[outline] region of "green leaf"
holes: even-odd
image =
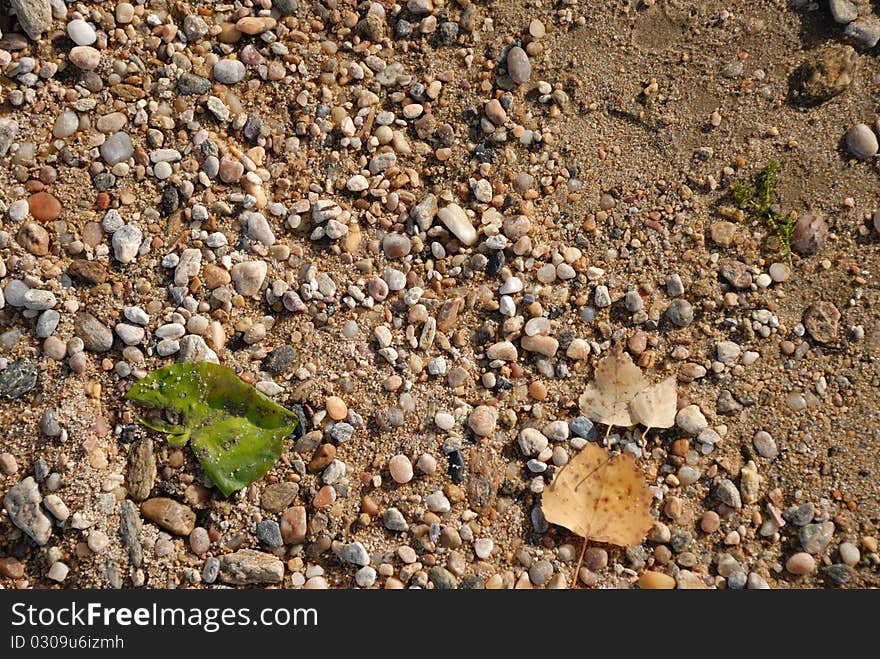
[[[178,418],[177,425],[157,418],[140,419],[142,424],[157,431],[169,433],[168,441],[171,446],[181,447],[188,441],[205,471],[223,494],[227,496],[264,476],[280,457],[284,439],[294,431],[298,422],[298,416],[269,399],[253,387],[239,379],[230,368],[205,362],[174,364],[160,368],[136,383],[127,393],[126,398],[146,407],[159,409]]]

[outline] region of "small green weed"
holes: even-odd
[[[768,228],[776,237],[779,242],[781,251],[790,265],[792,261],[791,239],[797,219],[790,214],[782,215],[774,201],[774,189],[776,185],[779,166],[775,161],[770,161],[755,177],[753,187],[749,187],[738,183],[732,187],[732,197],[740,208],[762,219]]]

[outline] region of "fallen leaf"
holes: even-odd
[[[609,355],[598,362],[595,371],[595,380],[587,386],[579,401],[580,410],[593,421],[611,426],[628,427],[635,425],[631,416],[630,405],[637,394],[650,386],[649,381],[643,376],[640,368],[633,363],[629,355],[618,348]]]
[[[674,426],[677,409],[677,387],[676,378],[672,376],[638,393],[630,403],[630,412],[632,420],[648,428],[668,428]]]
[[[269,399],[253,387],[239,379],[229,367],[204,362],[174,364],[158,369],[136,383],[127,393],[126,398],[147,407],[156,408],[175,415],[180,421],[176,424],[152,417],[141,418],[141,422],[149,428],[169,434],[168,441],[170,446],[181,447],[189,441],[203,468],[225,497],[261,478],[280,459],[284,438],[292,433],[298,422],[298,416]]]
[[[641,543],[655,521],[649,512],[652,495],[631,453],[611,456],[603,447],[591,443],[586,445],[568,464],[559,471],[553,481],[545,490],[542,497],[542,508],[547,521],[564,527],[587,540],[626,546]]]

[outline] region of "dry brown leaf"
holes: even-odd
[[[632,455],[621,454],[610,457],[608,452],[596,444],[587,444],[568,464],[559,471],[551,484],[546,488],[542,497],[542,508],[547,521],[564,527],[588,540],[626,546],[640,543],[655,522],[649,512],[652,495]]]
[[[638,393],[630,404],[630,412],[632,420],[648,428],[668,428],[674,426],[677,409],[677,389],[676,378],[672,376]]]
[[[630,404],[637,394],[650,386],[649,381],[643,376],[640,368],[633,363],[629,354],[618,349],[599,361],[595,370],[595,380],[587,386],[579,401],[580,410],[593,421],[611,426],[630,427],[634,425],[630,411]]]

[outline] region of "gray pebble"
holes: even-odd
[[[271,547],[280,547],[284,545],[279,524],[274,520],[264,520],[257,524],[256,531],[257,538],[265,545]]]

